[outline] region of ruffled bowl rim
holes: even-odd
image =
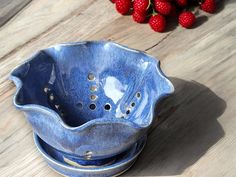
[[[66,46],[73,46],[82,45],[88,43],[99,43],[110,44],[115,45],[115,46],[126,50],[132,52],[140,53],[145,55],[150,59],[153,61],[156,66],[156,70],[160,77],[161,77],[166,80],[167,83],[169,87],[169,92],[165,93],[164,93],[157,98],[154,99],[152,108],[155,109],[155,104],[165,96],[167,96],[174,93],[174,87],[170,80],[168,78],[162,71],[160,67],[160,61],[156,58],[148,54],[144,51],[139,50],[130,48],[112,41],[100,40],[102,41],[90,41],[72,42],[57,44],[51,46],[47,48],[42,49],[35,53],[24,62],[13,69],[9,77],[9,80],[13,81],[16,86],[16,91],[14,94],[13,99],[13,103],[15,107],[22,111],[31,110],[42,112],[54,119],[54,120],[59,122],[63,127],[72,131],[78,131],[87,128],[96,124],[108,124],[115,123],[124,124],[132,127],[136,129],[144,128],[149,126],[150,125],[145,126],[141,126],[127,119],[119,119],[103,118],[99,118],[91,120],[81,125],[74,127],[67,125],[55,111],[47,107],[36,104],[29,104],[21,105],[17,103],[17,97],[23,85],[23,82],[17,77],[13,75],[14,71],[21,67],[23,65],[29,62],[34,59],[34,57],[44,50],[57,47]],[[153,120],[153,116],[151,116],[150,122],[154,121]],[[150,111],[154,112],[154,109]]]

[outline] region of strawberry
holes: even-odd
[[[216,4],[215,0],[205,0],[201,3],[200,8],[204,11],[210,13],[214,13],[216,8]]]
[[[134,11],[135,11],[140,14],[143,13],[145,13],[147,10],[149,6],[150,2],[149,0],[134,0],[133,5]]]
[[[146,18],[146,13],[141,13],[141,14],[135,11],[134,11],[132,15],[134,21],[138,23],[142,23],[145,22]]]
[[[188,28],[192,27],[196,20],[195,16],[192,12],[188,11],[186,11],[182,12],[179,16],[179,20],[178,18],[179,21],[179,24],[184,27],[187,28]]]
[[[157,32],[163,32],[165,29],[166,25],[166,21],[165,17],[160,14],[156,14],[158,15],[152,15],[149,20],[149,24],[152,29]]]
[[[187,6],[187,0],[175,0],[178,5],[178,6],[183,7]]]
[[[128,13],[129,12],[132,5],[132,4],[131,0],[116,0],[116,4],[115,2],[116,6],[116,10],[121,14],[124,15]]]
[[[160,13],[164,15],[166,15],[170,14],[172,7],[170,3],[170,2],[158,0],[154,0],[154,5],[156,10]]]

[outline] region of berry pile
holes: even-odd
[[[216,9],[216,0],[111,0],[115,5],[116,9],[120,14],[124,15],[132,13],[133,20],[138,23],[148,22],[150,26],[153,30],[157,32],[161,32],[165,31],[168,18],[173,18],[178,17],[178,22],[182,27],[186,28],[190,28],[195,24],[196,20],[194,13],[192,13],[190,9],[192,9],[196,6],[200,6],[203,11],[210,13],[214,13]]]

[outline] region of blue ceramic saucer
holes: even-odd
[[[63,175],[71,177],[104,177],[117,176],[123,173],[129,169],[133,164],[144,147],[146,142],[146,137],[145,137],[141,139],[136,143],[126,152],[120,155],[117,155],[115,159],[113,159],[113,161],[103,165],[104,166],[86,165],[82,165],[66,158],[57,150],[52,147],[46,143],[41,139],[34,133],[34,140],[37,148],[42,155],[49,166],[57,172]]]

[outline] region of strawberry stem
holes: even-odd
[[[151,0],[149,0],[150,4],[151,7],[152,5],[152,11],[150,15],[148,16],[153,16],[158,14],[155,10],[153,3],[152,4]]]
[[[153,14],[153,16],[158,14],[153,8],[152,16]]]

